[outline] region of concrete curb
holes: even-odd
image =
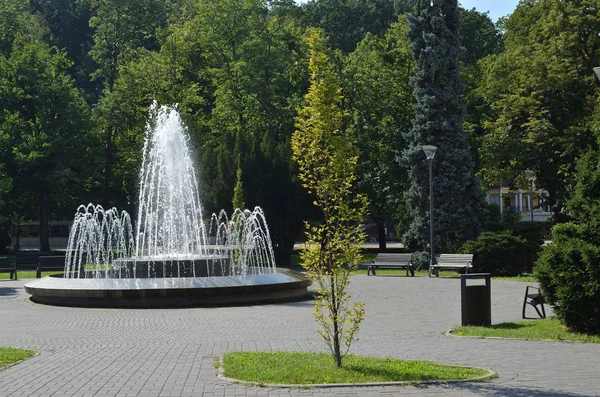
[[[485,339],[497,340],[518,341],[541,342],[567,343],[583,344],[587,344],[589,343],[594,344],[595,342],[582,341],[576,340],[569,340],[547,339],[542,339],[520,338],[510,338],[487,336],[480,336],[460,335],[456,335],[451,333],[452,330],[449,330],[444,333],[444,335],[453,337],[458,338]]]

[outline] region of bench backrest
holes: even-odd
[[[441,254],[437,259],[437,265],[446,264],[464,265],[466,266],[472,264],[473,254]]]
[[[0,269],[14,269],[15,267],[15,265],[14,264],[10,264],[7,257],[0,257]]]
[[[64,266],[65,262],[65,256],[39,256],[38,261],[38,266],[45,267],[55,267]]]
[[[402,264],[403,263],[407,263],[411,262],[412,253],[378,253],[375,260],[375,264],[384,264],[388,263],[391,264],[398,263]]]
[[[39,256],[49,256],[50,254],[49,252],[27,251],[19,251],[15,253],[15,265],[24,264],[37,264]]]

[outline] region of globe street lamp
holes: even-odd
[[[433,205],[433,175],[432,171],[433,161],[437,148],[436,146],[430,145],[423,145],[422,148],[426,156],[428,162],[429,168],[429,176],[430,198],[430,242],[431,254],[429,271],[429,275],[431,278],[433,267],[435,265],[434,246],[434,228]]]
[[[532,195],[533,189],[533,182],[536,176],[536,175],[535,171],[527,169],[524,172],[526,176],[530,183],[530,190],[529,199],[531,218],[531,222],[535,221],[534,220],[533,207],[533,199]]]

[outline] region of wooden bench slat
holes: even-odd
[[[436,260],[436,264],[430,267],[429,274],[430,278],[434,273],[439,278],[439,269],[452,270],[463,271],[467,274],[472,267],[473,254],[441,254]]]
[[[378,253],[376,259],[368,265],[368,271],[367,275],[370,276],[371,274],[376,275],[376,271],[378,268],[399,269],[406,269],[406,275],[408,276],[410,271],[410,275],[414,276],[414,271],[411,260],[412,256],[412,253]]]

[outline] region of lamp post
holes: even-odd
[[[533,199],[532,195],[533,189],[533,182],[535,178],[536,175],[535,171],[527,169],[524,172],[526,176],[530,183],[530,190],[529,199],[531,218],[531,222],[535,221],[534,220],[533,207]]]
[[[434,226],[433,203],[433,173],[432,171],[433,161],[437,148],[436,146],[430,145],[423,145],[422,148],[426,156],[428,162],[429,168],[429,176],[430,198],[430,240],[431,256],[430,261],[429,276],[431,277],[433,265],[435,265],[434,246]]]

